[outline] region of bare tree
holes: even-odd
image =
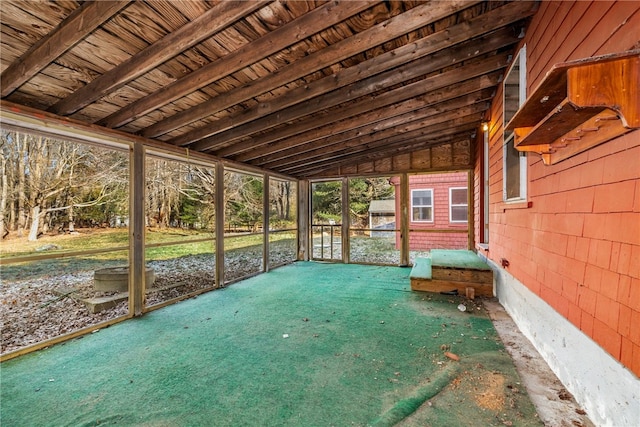
[[[16,219],[17,235],[21,237],[28,219],[30,223],[28,240],[37,240],[38,235],[68,218],[69,228],[73,231],[77,208],[102,205],[123,198],[120,202],[126,204],[126,199],[123,195],[122,187],[127,185],[128,167],[122,159],[127,157],[122,155],[112,156],[113,150],[21,133],[3,132],[2,137],[2,190],[0,194],[0,218],[4,220],[8,216]]]
[[[1,181],[0,198],[0,238],[4,238],[8,232],[6,225],[5,216],[8,194],[8,177],[6,172],[7,170],[7,160],[4,155],[0,159],[0,177]],[[0,149],[4,154],[4,146],[6,142],[4,138],[0,141]]]

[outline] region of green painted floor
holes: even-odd
[[[105,425],[176,426],[505,426],[541,426],[511,361],[482,306],[457,297],[410,292],[407,268],[310,263],[299,262],[116,325],[78,339],[0,364],[1,397],[0,420],[3,426],[82,426]],[[458,362],[444,355],[446,350],[459,357]],[[468,305],[465,313],[456,308],[461,303]]]

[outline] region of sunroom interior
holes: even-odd
[[[488,425],[539,425],[539,419],[482,304],[470,294],[412,292],[409,269],[438,249],[471,254],[488,241],[489,163],[479,158],[488,147],[489,129],[500,129],[518,109],[491,116],[491,102],[503,92],[505,107],[520,96],[512,80],[517,75],[523,38],[539,4],[534,1],[208,1],[42,1],[3,0],[0,21],[0,113],[3,187],[0,206],[2,289],[3,418],[11,423],[29,413],[31,422],[98,423],[104,418],[127,424],[208,423],[215,416],[221,425],[303,424],[333,425],[347,420],[358,425],[457,425],[473,419]],[[35,400],[57,408],[60,395],[73,395],[71,411],[29,412]],[[95,361],[104,359],[106,369],[136,385],[128,389],[104,373]],[[583,410],[562,417],[589,425]],[[220,375],[216,357],[231,361],[227,375]],[[315,398],[333,408],[320,413]],[[236,394],[238,383],[256,393]],[[513,163],[527,159],[513,148]],[[167,398],[180,391],[179,405]],[[49,384],[40,385],[41,375],[50,375]],[[451,408],[464,399],[465,411]],[[161,382],[163,369],[173,374]]]
[[[131,317],[297,260],[410,266],[425,248],[411,246],[409,235],[457,235],[456,249],[474,249],[474,231],[484,213],[474,211],[474,152],[483,141],[486,111],[536,8],[535,2],[450,1],[446,2],[258,2],[39,2],[9,1],[2,4],[2,120],[5,170],[14,170],[23,158],[31,184],[29,207],[13,208],[21,215],[3,219],[3,233],[29,235],[29,243],[13,248],[6,244],[2,261],[5,278],[20,278],[26,265],[30,271],[83,267],[104,274],[101,298],[113,297],[112,276],[126,276],[126,294],[115,317]],[[457,202],[466,219],[453,230],[437,225],[432,201],[418,207],[428,228],[412,227],[410,179],[423,173],[465,173],[467,201]],[[88,246],[42,243],[49,234],[82,235],[81,228],[109,230],[109,237]],[[368,208],[373,200],[396,200],[396,219],[382,231],[370,228]],[[73,282],[50,300],[73,295]],[[96,313],[114,303],[86,302]]]

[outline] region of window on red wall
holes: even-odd
[[[450,211],[449,219],[451,223],[466,223],[468,220],[468,191],[466,187],[453,187],[449,189],[449,213]]]
[[[433,222],[433,189],[416,189],[411,191],[411,222]]]
[[[512,131],[504,133],[503,160],[503,200],[508,202],[526,200],[526,168],[527,164],[526,153],[521,153],[514,147],[514,135]],[[503,102],[504,114],[504,123],[505,127],[526,99],[526,46],[519,51],[505,77],[504,82],[504,98]]]

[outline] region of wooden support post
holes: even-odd
[[[468,228],[468,250],[475,250],[475,236],[474,232],[475,228],[474,215],[474,171],[469,169],[468,174],[468,214],[467,218]]]
[[[309,225],[310,223],[310,190],[309,192],[310,184],[308,180],[300,180],[297,185],[298,191],[298,196],[297,200],[298,204],[297,216],[298,226],[298,243],[297,260],[305,261],[309,261],[310,257],[309,250],[309,242],[311,238]]]
[[[215,209],[216,213],[215,220],[215,234],[216,238],[215,243],[215,258],[216,262],[215,269],[215,277],[216,287],[220,288],[224,287],[224,224],[225,220],[224,191],[224,165],[220,162],[215,165]]]
[[[269,272],[269,234],[270,212],[269,206],[270,178],[268,174],[264,174],[263,177],[263,272]]]
[[[341,235],[342,261],[347,264],[350,263],[350,235],[349,228],[350,224],[349,205],[349,185],[348,178],[342,178],[342,198],[341,196],[342,204],[341,208],[342,214],[342,220]]]
[[[410,251],[409,238],[409,181],[407,173],[403,173],[400,177],[400,204],[401,202],[400,217],[401,248],[400,259],[400,266],[409,266],[410,262],[409,251]]]
[[[144,299],[145,291],[145,181],[145,150],[143,144],[139,143],[133,143],[130,158],[130,210],[129,214],[130,220],[129,235],[130,239],[129,243],[130,251],[129,258],[130,262],[129,275],[129,312],[135,316],[140,316],[143,312],[145,303]]]

